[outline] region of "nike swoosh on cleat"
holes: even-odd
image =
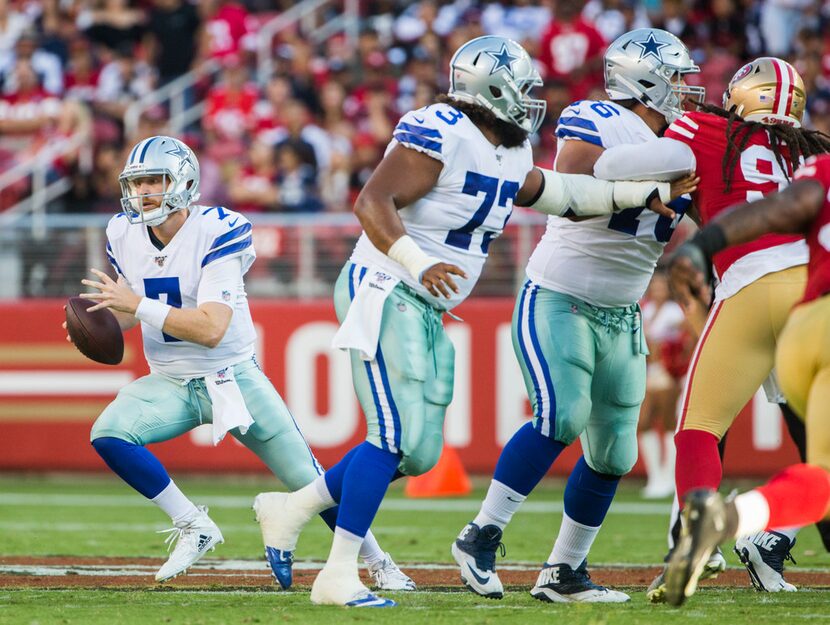
[[[490,581],[490,576],[483,577],[476,573],[476,571],[468,564],[468,568],[474,577],[480,584],[485,585]]]

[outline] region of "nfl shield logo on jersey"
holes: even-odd
[[[153,258],[155,262],[159,267],[163,267],[166,259],[166,255],[164,256],[157,256]]]
[[[229,290],[223,290],[221,294],[222,299],[226,302],[230,301],[231,297],[231,294]]]

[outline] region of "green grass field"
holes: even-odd
[[[568,618],[568,623],[607,624],[716,622],[734,624],[777,621],[784,624],[828,622],[828,589],[808,589],[793,594],[761,595],[747,588],[703,589],[680,610],[646,604],[643,585],[634,581],[622,588],[632,593],[632,602],[622,605],[547,605],[534,601],[523,588],[510,589],[503,601],[485,601],[459,588],[424,590],[414,593],[386,593],[401,603],[392,617],[388,611],[363,611],[311,606],[305,588],[294,592],[214,586],[196,591],[182,588],[53,590],[21,587],[11,571],[1,570],[0,624],[56,623],[179,623],[188,624],[288,622],[293,623],[353,622],[370,623],[393,618],[409,623],[549,623],[558,618]],[[165,516],[117,480],[108,476],[14,476],[0,476],[0,557],[53,556],[165,557],[162,537],[154,532],[167,527]],[[483,492],[483,482],[469,498],[449,500],[406,500],[397,484],[390,493],[373,527],[383,547],[400,563],[452,563],[448,547],[459,530],[474,515]],[[637,496],[638,483],[624,484],[591,554],[591,566],[659,564],[663,556],[669,501],[643,503]],[[226,540],[210,557],[255,561],[262,551],[259,531],[249,507],[255,493],[275,487],[272,481],[259,477],[188,478],[176,480],[195,501],[210,505],[212,518],[221,526]],[[551,481],[537,489],[506,531],[507,557],[499,563],[539,563],[547,557],[561,518],[562,483]],[[793,554],[799,565],[791,570],[830,570],[830,555],[823,550],[814,527],[803,530]],[[331,536],[321,521],[308,526],[298,548],[298,559],[325,560]],[[728,553],[729,564],[737,566],[737,558]]]

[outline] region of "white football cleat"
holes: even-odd
[[[416,590],[416,586],[413,580],[402,571],[392,559],[389,553],[386,552],[383,559],[368,566],[368,570],[370,575],[374,581],[375,587],[382,590],[403,591],[412,591]]]
[[[363,585],[359,578],[356,565],[340,566],[327,565],[318,574],[312,586],[310,598],[313,603],[319,605],[334,605],[365,608],[370,607],[393,607],[397,605],[394,601],[375,595]]]
[[[477,594],[490,599],[503,599],[503,586],[495,570],[496,553],[500,550],[503,558],[505,551],[501,539],[503,534],[502,530],[495,525],[487,525],[480,527],[476,524],[471,522],[464,527],[451,547],[451,553],[459,567],[462,581],[468,589]]]
[[[776,532],[761,532],[750,536],[738,538],[733,549],[747,569],[752,584],[758,591],[767,592],[792,592],[797,591],[796,587],[785,580],[783,576],[784,566],[784,561],[788,559],[794,562],[790,552],[795,540],[791,542],[786,535]]]
[[[218,527],[208,516],[208,509],[204,506],[198,506],[199,512],[191,522],[183,526],[178,526],[159,532],[169,534],[165,541],[171,548],[175,540],[175,547],[164,565],[160,568],[155,577],[156,582],[163,582],[173,578],[184,572],[208,552],[213,550],[215,546],[224,542],[222,534]]]

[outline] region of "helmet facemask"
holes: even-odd
[[[187,206],[180,194],[174,191],[175,181],[168,170],[146,171],[132,175],[123,172],[119,179],[122,194],[121,201],[122,210],[131,224],[143,224],[147,226],[157,226],[164,222],[170,214]],[[136,180],[151,176],[161,176],[163,192],[157,193],[150,193],[138,194]],[[143,208],[146,198],[156,198],[160,199],[159,207],[149,210]]]

